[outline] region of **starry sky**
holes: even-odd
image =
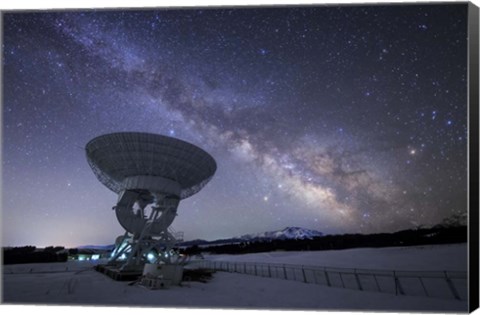
[[[3,12],[2,189],[2,242],[4,246],[113,244],[114,238],[124,232],[111,209],[118,197],[97,181],[85,158],[85,144],[100,134],[123,131],[141,131],[173,136],[202,147],[217,160],[217,173],[201,192],[181,202],[172,228],[185,233],[185,239],[217,239],[298,226],[314,229],[327,234],[388,232],[438,223],[444,218],[467,210],[467,4],[460,4],[372,6],[368,5],[283,7],[57,11]]]

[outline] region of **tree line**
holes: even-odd
[[[3,264],[14,264],[35,263],[58,262],[63,262],[67,261],[68,257],[68,253],[64,249],[66,248],[59,246],[50,246],[43,249],[38,249],[34,246],[24,246],[22,247],[3,248]]]

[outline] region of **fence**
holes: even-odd
[[[467,273],[460,271],[401,271],[357,269],[309,266],[286,264],[218,261],[204,260],[193,262],[195,266],[221,271],[233,272],[273,278],[298,281],[315,284],[366,291],[373,291],[398,295],[422,296],[462,300],[468,300]]]

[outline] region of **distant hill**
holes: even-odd
[[[109,245],[90,245],[78,246],[75,248],[80,249],[88,249],[104,251],[110,251],[114,249],[115,247],[115,245],[113,244]]]
[[[286,227],[286,228],[279,230],[263,232],[261,233],[247,234],[237,237],[230,238],[226,239],[221,239],[210,241],[199,239],[183,242],[178,245],[182,246],[202,246],[213,245],[236,244],[245,242],[260,241],[287,240],[291,239],[294,240],[313,239],[314,238],[323,236],[323,233],[314,230],[298,227]]]
[[[438,224],[434,226],[432,227],[434,228],[447,228],[454,227],[467,226],[468,224],[468,214],[466,213],[462,213],[460,214],[454,214],[444,219]]]

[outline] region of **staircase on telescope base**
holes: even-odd
[[[168,232],[173,235],[175,239],[175,243],[179,243],[184,241],[184,232],[182,231],[177,231],[170,226],[168,229]]]

